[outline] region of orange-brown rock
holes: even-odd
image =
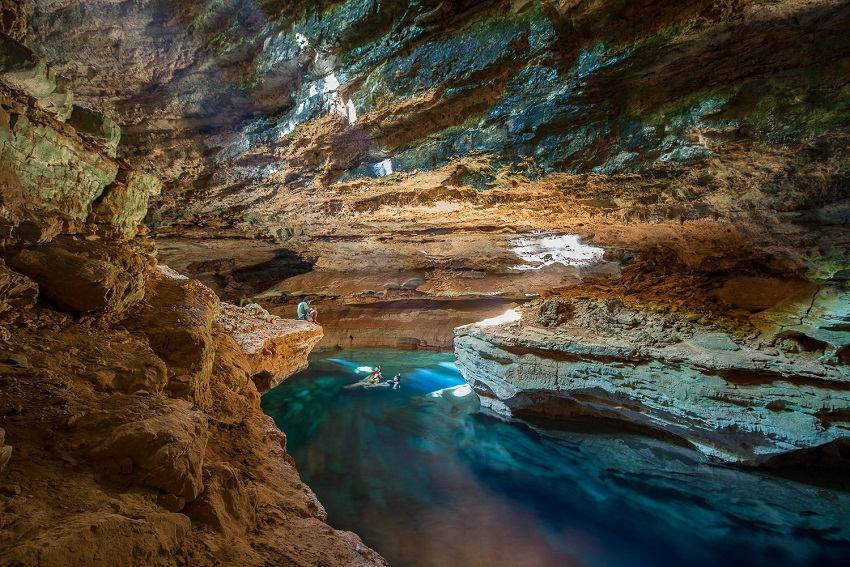
[[[118,327],[106,322],[90,328],[52,310],[27,310],[10,330],[9,347],[0,345],[0,358],[12,356],[29,362],[4,367],[4,387],[0,392],[5,443],[15,448],[0,478],[0,486],[12,487],[1,492],[0,561],[5,565],[58,565],[77,560],[103,562],[121,550],[112,565],[228,564],[257,565],[285,563],[343,565],[383,565],[383,561],[352,534],[334,531],[325,524],[326,514],[310,490],[301,482],[286,449],[285,437],[262,412],[254,376],[263,371],[273,383],[306,363],[306,354],[322,333],[314,325],[259,320],[235,307],[240,321],[236,333],[228,331],[213,316],[220,308],[212,293],[189,279],[174,280],[158,272],[148,275],[148,296]],[[156,341],[171,336],[187,360],[181,368],[156,356],[164,347]],[[178,370],[195,371],[191,381],[199,398],[172,389],[173,375]],[[175,333],[174,325],[196,328],[196,335]],[[27,495],[50,493],[50,498],[31,498]],[[9,447],[0,443],[5,459]]]
[[[265,391],[277,385],[282,377],[288,376],[306,367],[306,358],[313,347],[322,337],[322,328],[314,323],[283,318],[270,314],[256,304],[240,307],[222,302],[218,320],[224,330],[234,339],[240,350],[241,357],[248,362],[247,370],[260,391]]]
[[[299,475],[286,451],[285,437],[262,411],[257,383],[273,384],[306,365],[307,355],[322,333],[318,326],[255,317],[235,307],[240,323],[228,331],[220,321],[221,305],[216,295],[202,284],[156,267],[152,242],[139,223],[158,184],[112,156],[104,137],[111,122],[92,113],[73,127],[62,120],[71,95],[66,83],[26,47],[1,34],[3,45],[12,45],[0,55],[0,192],[0,350],[0,564],[13,566],[114,565],[385,565],[384,561],[354,535],[329,528],[324,510]]]
[[[201,412],[193,409],[189,403],[170,399],[159,407],[151,408],[153,413],[144,415],[143,419],[126,423],[116,423],[114,415],[101,415],[91,421],[86,420],[78,424],[79,428],[91,427],[106,432],[92,450],[92,458],[102,464],[101,472],[127,475],[133,482],[171,494],[183,497],[188,501],[194,500],[203,489],[201,469],[207,442],[207,417]]]
[[[10,267],[25,274],[39,285],[41,297],[59,309],[75,313],[120,315],[144,297],[145,278],[153,263],[153,258],[144,248],[144,243],[136,242],[125,245],[102,241],[78,239],[70,236],[63,236],[46,243],[30,244],[8,255],[7,260]]]

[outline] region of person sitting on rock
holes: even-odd
[[[309,321],[318,324],[317,317],[317,310],[309,305],[309,297],[305,296],[297,306],[297,316],[298,320]]]

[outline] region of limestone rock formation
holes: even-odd
[[[231,300],[261,294],[276,314],[290,313],[301,294],[314,294],[339,324],[321,344],[450,348],[454,326],[489,317],[534,295],[574,285],[588,275],[555,267],[517,272],[514,242],[536,232],[579,234],[619,258],[645,258],[645,268],[658,269],[672,255],[689,270],[700,264],[717,268],[708,280],[812,274],[828,279],[847,268],[847,119],[844,80],[850,59],[848,6],[840,0],[637,2],[558,2],[546,0],[420,1],[247,2],[240,0],[118,4],[105,0],[89,1],[83,10],[67,0],[31,0],[28,45],[72,79],[79,105],[110,113],[123,130],[117,154],[163,179],[164,187],[148,218],[169,264],[204,281]],[[282,284],[242,272],[271,260]],[[430,321],[428,337],[420,335],[416,317],[404,318],[412,305]],[[387,334],[371,332],[368,322],[378,316]]]
[[[208,439],[207,420],[203,413],[192,410],[190,405],[184,402],[174,401],[163,405],[160,412],[141,420],[119,425],[110,422],[111,431],[92,452],[93,458],[104,463],[102,470],[113,473],[121,473],[135,476],[134,481],[165,493],[183,497],[189,501],[194,500],[202,491],[201,467]]]
[[[606,0],[217,1],[2,0],[0,8],[0,338],[3,364],[0,415],[12,456],[3,471],[0,562],[61,564],[72,554],[92,563],[117,556],[129,564],[208,563],[380,564],[382,560],[353,536],[324,525],[325,514],[288,459],[284,437],[259,410],[259,393],[302,365],[323,332],[313,325],[286,321],[303,295],[312,295],[329,327],[325,346],[457,347],[460,368],[489,407],[521,417],[607,419],[682,441],[726,461],[782,466],[802,462],[847,467],[850,243],[850,125],[846,79],[850,64],[850,6],[845,0]],[[272,313],[223,303],[213,290],[232,303],[252,296]],[[58,507],[23,498],[38,491],[58,493]],[[154,238],[164,263],[201,281],[186,280],[155,264]],[[498,324],[507,309],[522,313],[523,321]]]
[[[217,320],[224,330],[230,334],[238,345],[244,358],[251,365],[247,368],[258,389],[265,391],[277,385],[282,377],[286,377],[306,368],[307,356],[317,342],[322,338],[323,332],[319,325],[305,321],[289,320],[258,311],[256,303],[241,307],[221,302],[221,308]]]
[[[24,310],[9,326],[9,342],[28,364],[4,367],[4,387],[0,393],[6,441],[15,449],[0,481],[3,486],[0,561],[10,565],[58,565],[73,560],[101,562],[121,548],[120,565],[226,562],[253,565],[291,561],[345,565],[383,565],[382,560],[354,536],[327,528],[323,509],[300,479],[285,449],[285,438],[262,412],[253,376],[260,367],[266,372],[287,371],[304,364],[307,349],[321,337],[319,329],[288,328],[281,324],[253,330],[266,335],[256,351],[248,353],[239,344],[245,334],[233,336],[213,318],[220,308],[214,295],[190,279],[175,280],[154,272],[147,279],[148,296],[121,322],[89,327],[52,310]],[[185,360],[161,359],[156,353],[183,353]],[[52,499],[29,499],[26,495],[50,490]],[[176,351],[164,348],[162,341],[172,340]],[[287,333],[293,338],[287,349]]]
[[[46,243],[25,244],[21,249],[9,254],[6,258],[12,268],[27,275],[38,284],[43,299],[65,311],[88,314],[97,313],[121,314],[144,297],[145,277],[154,264],[149,244],[143,241],[130,243],[118,243],[80,239],[63,234]]]
[[[0,3],[0,32],[9,36],[18,41],[23,41],[27,33],[27,18],[26,1],[22,0],[2,0]]]
[[[285,437],[260,409],[258,385],[270,386],[303,366],[322,330],[313,325],[250,319],[249,327],[225,328],[221,313],[240,309],[223,305],[211,290],[168,269],[157,270],[153,243],[141,222],[150,197],[159,191],[159,182],[114,156],[117,131],[112,121],[92,112],[68,119],[71,91],[44,61],[6,35],[0,53],[0,259],[0,506],[0,565],[86,565],[267,564],[384,565],[384,561],[353,534],[330,529],[323,508],[301,480],[286,450]]]
[[[457,328],[456,348],[459,368],[487,406],[513,416],[562,420],[603,420],[662,436],[683,440],[709,455],[727,461],[764,465],[776,456],[836,442],[846,436],[850,411],[850,375],[847,364],[836,356],[850,345],[850,333],[833,326],[820,327],[818,317],[797,310],[797,328],[818,329],[830,335],[831,341],[822,343],[803,333],[783,331],[751,341],[681,319],[675,315],[634,311],[617,301],[548,300],[541,305],[539,321],[534,320],[534,310],[529,306],[522,321],[493,326],[473,325]],[[849,459],[843,450],[832,465],[850,467]],[[838,291],[842,306],[850,303],[850,294]],[[832,314],[843,321],[841,329],[846,329],[847,315]],[[561,312],[562,322],[553,321],[552,312]]]
[[[384,2],[379,1],[293,2],[190,2],[138,3],[123,9],[105,0],[87,3],[87,10],[73,10],[71,1],[30,1],[33,44],[70,76],[87,78],[77,89],[86,102],[117,114],[121,123],[132,125],[125,151],[159,166],[169,183],[184,191],[238,191],[253,200],[247,189],[286,180],[289,185],[332,182],[342,177],[428,169],[480,150],[495,155],[494,161],[540,172],[590,170],[606,173],[641,170],[654,165],[690,165],[729,151],[732,147],[788,139],[793,133],[831,130],[842,123],[840,110],[844,95],[837,80],[847,65],[847,6],[838,0],[762,2],[756,0],[643,3],[601,2],[587,3],[516,0]],[[493,172],[470,171],[460,177],[483,188],[494,180]],[[808,29],[818,29],[818,41],[805,40]],[[120,24],[120,39],[107,31]]]
[[[210,290],[197,282],[184,278],[178,279],[158,271],[149,278],[144,301],[125,324],[145,335],[151,347],[167,366],[168,376],[166,388],[171,397],[191,400],[199,408],[208,409],[211,401],[209,388],[215,355],[214,324],[220,301]]]

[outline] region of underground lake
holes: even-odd
[[[393,564],[404,567],[465,565],[494,567],[591,566],[840,565],[850,554],[850,493],[711,462],[697,452],[648,437],[597,428],[552,431],[486,414],[454,365],[453,355],[389,350],[318,351],[311,356],[310,367],[264,395],[263,408],[287,435],[289,448],[304,479],[325,507],[332,527],[354,531]],[[400,388],[350,388],[380,364],[385,379],[401,372]]]

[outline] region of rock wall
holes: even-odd
[[[678,179],[696,165],[710,170],[683,195],[660,196],[665,202],[687,204],[722,181],[725,161],[736,155],[795,164],[795,171],[773,168],[763,189],[790,211],[844,195],[846,168],[830,158],[847,144],[847,93],[842,79],[850,63],[850,13],[841,0],[602,2],[495,0],[473,2],[338,0],[326,2],[216,1],[116,3],[112,2],[30,1],[30,44],[79,82],[80,99],[115,116],[124,128],[121,154],[137,158],[163,177],[167,190],[154,220],[161,225],[182,222],[227,223],[244,231],[276,236],[276,223],[299,230],[297,213],[283,219],[280,202],[265,219],[261,207],[275,201],[279,186],[308,200],[316,187],[335,192],[333,182],[436,170],[461,158],[484,158],[487,165],[459,171],[451,183],[483,190],[497,185],[508,170],[534,180],[558,172],[608,174],[659,172]],[[715,204],[708,199],[690,213],[710,218]],[[813,191],[788,187],[788,174]]]
[[[28,29],[28,25],[26,0],[2,0],[0,3],[0,32],[1,32],[20,42],[24,40],[27,34]]]
[[[384,565],[384,561],[355,535],[329,528],[324,510],[300,477],[286,449],[286,438],[260,409],[260,393],[306,365],[307,355],[322,335],[320,327],[222,303],[210,289],[156,264],[153,243],[140,223],[161,184],[114,155],[119,133],[114,122],[89,109],[74,106],[68,84],[50,66],[12,38],[0,34],[0,226],[0,542],[0,562],[4,565],[189,565],[212,564]]]
[[[38,76],[41,106],[85,131],[107,164],[129,159],[163,178],[163,189],[146,221],[174,252],[173,259],[227,293],[258,295],[286,314],[304,293],[313,295],[335,329],[327,334],[332,345],[377,344],[379,332],[394,344],[443,345],[449,320],[441,311],[452,300],[482,314],[490,301],[519,305],[539,296],[624,300],[636,314],[666,313],[706,334],[733,337],[744,353],[654,350],[658,337],[634,336],[620,346],[656,357],[663,377],[679,376],[733,399],[724,383],[746,374],[748,396],[776,409],[807,382],[788,389],[777,403],[753,380],[787,383],[796,372],[831,393],[848,360],[841,301],[850,269],[847,70],[850,63],[850,7],[842,0],[699,0],[655,2],[519,0],[386,2],[377,0],[136,2],[31,0],[28,43],[73,78],[80,102],[113,115],[123,130],[119,140],[113,124],[68,104],[66,83],[48,73],[8,74],[20,84]],[[694,407],[677,388],[674,397],[697,414],[690,440],[727,459],[763,462],[768,455],[836,439],[844,428],[842,407],[828,407],[824,423],[816,415],[820,390],[787,411],[741,409],[751,402],[713,402],[705,389]],[[540,408],[549,390],[570,390],[555,380],[573,364],[546,362],[554,351],[584,348],[568,331],[547,328],[540,336],[521,336],[533,353],[494,354],[506,368],[476,358],[470,340],[483,352],[504,350],[488,331],[465,331],[457,338],[472,380],[487,383],[478,363],[496,375],[539,355],[542,369],[492,397],[520,401],[524,390],[541,390]],[[604,248],[604,256],[591,266],[552,263],[518,268],[517,243],[532,236],[567,233]],[[48,252],[35,249],[54,236],[79,230],[63,226],[32,237],[7,263],[39,275],[44,298],[60,304],[49,275],[34,268],[76,254],[64,236]],[[119,314],[140,298],[141,276],[108,297],[99,291],[73,308],[83,314],[101,308]],[[114,197],[131,201],[154,187],[115,173],[115,181],[96,178],[97,162],[88,169],[93,205],[100,182],[124,184]],[[85,217],[86,199],[65,223],[119,227],[108,200]],[[247,239],[262,239],[275,256],[250,264],[232,251]],[[664,406],[640,364],[626,372],[649,406]],[[109,244],[91,259],[141,274],[141,270],[110,254]],[[281,283],[242,273],[272,259]],[[746,430],[745,448],[709,430],[740,427]],[[718,403],[742,425],[721,422]],[[21,175],[21,194],[39,191]],[[590,361],[590,374],[607,372],[601,361]],[[674,416],[657,429],[675,429],[682,416]],[[760,374],[755,361],[767,361],[771,372]],[[756,413],[764,419],[765,431],[753,424]],[[597,336],[581,338],[595,348]]]
[[[551,299],[527,308],[521,321],[492,326],[469,325],[456,330],[455,346],[459,368],[487,406],[499,412],[519,417],[606,422],[685,442],[720,460],[750,464],[775,464],[782,454],[786,463],[796,462],[789,456],[810,448],[809,465],[850,468],[850,369],[845,353],[850,340],[846,322],[850,321],[850,292],[846,288],[817,293],[805,303],[790,301],[783,306],[783,315],[797,317],[793,325],[783,328],[769,327],[765,333],[741,337],[669,314],[628,309],[620,300]]]
[[[138,2],[31,0],[28,43],[74,79],[78,100],[115,117],[123,132],[116,153],[163,179],[163,189],[146,221],[163,246],[190,241],[167,261],[197,268],[190,271],[229,295],[262,295],[288,314],[301,294],[310,293],[342,321],[327,339],[334,344],[374,344],[381,329],[410,344],[444,344],[450,333],[427,337],[389,316],[399,301],[418,306],[445,329],[444,301],[501,298],[506,304],[571,286],[597,274],[555,269],[517,272],[513,241],[538,231],[577,234],[606,250],[612,263],[639,258],[659,279],[671,272],[702,271],[702,282],[670,289],[669,303],[710,314],[704,298],[718,285],[741,278],[809,278],[822,283],[850,268],[847,94],[844,78],[850,63],[850,12],[842,0],[698,0],[657,2],[518,0],[389,2],[384,0]],[[298,270],[274,269],[284,283],[242,277],[243,257],[226,250],[239,238],[293,253],[280,263]],[[366,313],[379,307],[388,315],[371,328]],[[101,140],[114,139],[110,125],[94,123]]]

